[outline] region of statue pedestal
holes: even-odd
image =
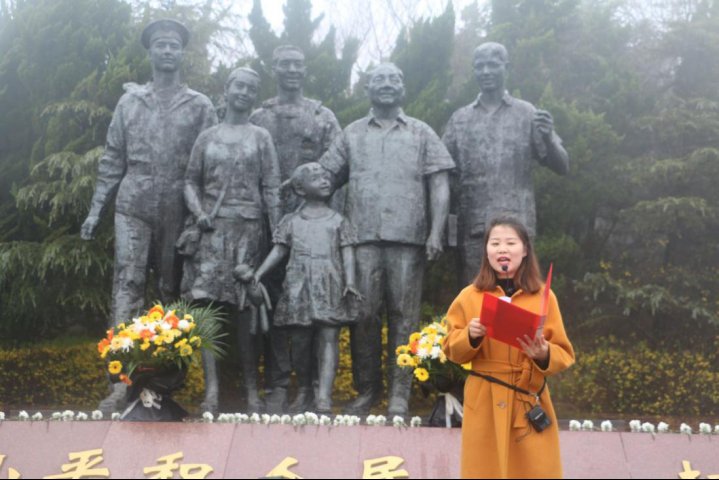
[[[411,478],[457,478],[459,473],[461,430],[441,428],[344,427],[183,423],[151,423],[90,421],[82,422],[26,422],[6,421],[0,423],[0,455],[6,455],[1,469],[4,477],[10,467],[26,478],[38,478],[61,473],[62,465],[73,463],[67,456],[84,452],[94,458],[103,457],[93,468],[106,468],[111,478],[142,478],[144,469],[157,467],[161,457],[174,456],[180,468],[212,469],[212,478],[260,478],[283,469],[304,478],[361,478],[370,471],[405,470]],[[577,432],[561,431],[560,436],[565,478],[676,478],[685,461],[704,476],[719,474],[719,461],[716,455],[717,436],[668,434]]]

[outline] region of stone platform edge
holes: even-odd
[[[384,474],[405,474],[410,478],[458,478],[461,438],[459,429],[359,426],[349,427],[182,423],[82,422],[6,422],[0,422],[0,477],[41,478],[66,472],[77,472],[84,467],[96,476],[107,478],[148,478],[163,469],[173,469],[176,477],[195,474],[209,478],[258,478],[283,474],[309,478],[388,478]],[[719,437],[708,435],[660,434],[613,432],[582,432],[560,431],[560,437],[565,478],[677,478],[678,474],[692,472],[704,478],[719,474]]]

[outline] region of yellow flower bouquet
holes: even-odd
[[[193,362],[197,361],[200,349],[203,348],[218,356],[222,351],[218,340],[222,336],[219,310],[212,307],[192,307],[189,303],[181,301],[166,307],[158,303],[145,314],[109,329],[106,335],[97,345],[99,354],[107,363],[107,369],[112,378],[131,385],[134,374],[149,371],[153,371],[175,367],[180,370],[184,370]]]
[[[428,382],[441,391],[447,391],[454,385],[463,383],[467,375],[467,370],[472,367],[468,365],[460,366],[448,360],[442,349],[447,333],[446,317],[442,317],[423,327],[419,332],[415,332],[410,335],[408,344],[399,346],[396,351],[396,359],[398,366],[406,368],[412,368],[416,379],[423,384]]]
[[[166,307],[158,303],[143,315],[109,329],[106,336],[97,344],[99,354],[107,363],[107,370],[113,382],[122,382],[127,385],[126,398],[128,406],[121,416],[121,420],[144,421],[169,421],[180,420],[187,416],[187,412],[171,398],[172,394],[183,386],[189,365],[199,361],[201,349],[217,356],[223,353],[218,339],[223,337],[220,310],[211,306],[205,307],[196,307],[181,301]]]
[[[459,365],[448,360],[442,349],[447,335],[447,321],[445,316],[423,327],[419,332],[415,332],[410,335],[408,344],[399,346],[396,351],[397,363],[400,367],[413,369],[414,376],[420,383],[420,387],[424,395],[428,396],[433,390],[438,392],[437,398],[434,408],[427,421],[429,426],[461,426],[463,411],[463,389],[465,380],[471,367],[471,363]]]

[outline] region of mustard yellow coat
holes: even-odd
[[[534,397],[525,395],[475,376],[468,376],[464,393],[464,415],[462,433],[461,478],[562,478],[557,420],[547,387],[540,398],[540,403],[552,421],[552,426],[540,433],[536,432],[528,422],[524,413],[535,404]],[[470,344],[467,326],[472,318],[479,317],[484,295],[503,296],[504,292],[499,286],[494,292],[481,292],[471,284],[461,292],[453,302],[447,314],[448,334],[443,351],[452,362],[463,364],[471,361],[473,371],[489,375],[533,393],[539,392],[545,377],[561,372],[574,363],[574,351],[566,335],[556,297],[550,290],[548,312],[543,334],[549,344],[549,365],[544,371],[522,351],[490,338],[484,338],[476,349]],[[512,304],[539,314],[543,290],[535,294],[528,294],[520,290],[512,296]]]

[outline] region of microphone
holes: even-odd
[[[507,271],[508,273],[508,265],[502,265],[501,267],[502,271],[506,274],[506,280],[510,279],[509,278]],[[509,303],[511,303],[511,296],[502,296],[504,297],[500,297],[500,299],[505,301]],[[505,292],[511,295],[512,292]],[[503,287],[506,288],[508,287]]]

